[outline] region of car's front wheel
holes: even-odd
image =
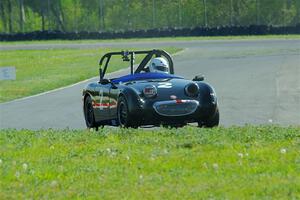
[[[198,124],[200,127],[204,127],[202,126],[206,127],[211,128],[219,125],[219,121],[220,117],[219,114],[219,110],[218,107],[214,115],[209,118],[204,120],[200,122],[198,122]]]
[[[85,98],[84,105],[84,117],[85,115],[86,126],[89,128],[95,128],[97,131],[98,127],[96,124],[94,115],[94,111],[92,103],[92,100],[90,96],[88,96]]]
[[[124,96],[120,96],[118,100],[117,114],[118,118],[119,126],[125,128],[131,127],[133,128],[137,128],[137,125],[134,124],[130,118],[130,112],[129,114],[128,104]]]

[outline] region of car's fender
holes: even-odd
[[[199,86],[200,96],[201,103],[212,103],[217,104],[217,98],[216,93],[213,87],[207,83],[203,82],[197,82],[198,86]]]
[[[143,111],[141,107],[141,100],[137,92],[134,88],[127,87],[123,89],[119,96],[124,96],[127,102],[128,107],[128,111],[129,119],[132,120],[131,124],[139,125],[141,121],[142,116],[141,115],[142,111]]]
[[[206,116],[211,116],[215,114],[217,110],[218,106],[217,98],[216,93],[213,87],[207,83],[200,81],[195,82],[198,84],[200,93],[199,96],[199,103],[201,106],[202,112],[204,112]]]
[[[141,101],[139,96],[137,92],[134,88],[128,87],[127,87],[123,89],[119,96],[122,95],[124,96],[126,100],[128,105],[129,113],[135,114],[133,113],[138,113],[141,108]]]

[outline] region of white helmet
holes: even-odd
[[[158,58],[153,58],[150,63],[149,67],[149,71],[152,72],[158,72],[165,73],[169,73],[169,65],[167,60],[161,57],[156,57]]]

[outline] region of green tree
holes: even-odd
[[[82,31],[97,31],[144,30],[154,28],[179,27],[184,27],[207,26],[211,27],[235,25],[240,26],[247,26],[253,24],[257,24],[277,26],[286,26],[295,25],[300,23],[300,0],[0,0],[0,33],[6,33],[27,32],[39,30]]]

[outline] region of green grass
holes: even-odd
[[[0,81],[0,102],[3,102],[27,96],[36,94],[47,91],[81,81],[93,77],[98,76],[98,63],[101,56],[110,51],[120,51],[120,49],[113,49],[103,48],[101,49],[64,49],[32,50],[15,50],[1,51],[0,58],[0,66],[15,66],[17,79],[10,81]],[[121,62],[121,57],[120,59],[112,60],[112,64],[107,71],[110,72],[129,66],[129,63]],[[170,48],[163,48],[170,53],[174,53],[180,50],[179,48],[168,47]],[[138,57],[136,61],[140,61]]]
[[[35,131],[23,130],[0,130],[0,199],[300,199],[300,127],[251,126],[239,127],[204,129],[193,127],[188,127],[177,129],[162,129],[143,130],[103,128],[99,133],[86,131],[76,131],[66,130],[62,131],[46,130]]]
[[[203,40],[254,40],[263,39],[261,40],[268,39],[300,39],[300,35],[298,34],[294,34],[296,35],[264,35],[242,36],[214,36],[182,37],[171,37],[149,38],[141,38],[119,39],[110,39],[88,40],[56,40],[26,41],[4,42],[0,42],[1,45],[10,45],[31,44],[43,44],[60,43],[62,42],[67,44],[80,43],[92,43],[111,42],[115,43],[124,42],[132,42],[161,41],[171,41],[178,40],[182,41]]]

